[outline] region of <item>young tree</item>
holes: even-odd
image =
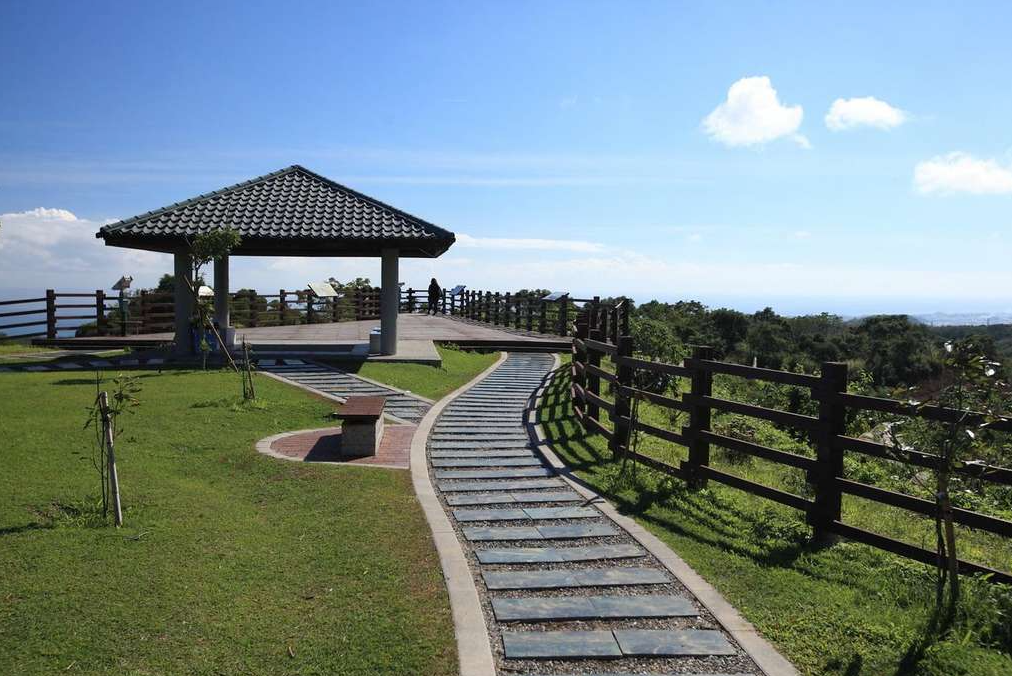
[[[979,459],[993,441],[989,427],[1009,410],[1010,398],[1008,385],[999,379],[999,364],[988,358],[976,343],[966,340],[945,343],[942,374],[933,386],[920,388],[919,396],[911,400],[911,413],[917,413],[930,404],[960,412],[946,422],[897,421],[888,425],[890,442],[896,457],[903,459],[907,451],[915,449],[936,455],[933,471],[934,486],[928,487],[935,495],[935,526],[937,559],[936,604],[943,627],[951,624],[959,603],[958,550],[953,518],[952,485],[960,470],[979,463]]]

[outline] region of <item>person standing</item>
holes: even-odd
[[[436,279],[433,276],[428,287],[428,313],[437,314],[440,312],[440,308],[442,297],[442,290]]]

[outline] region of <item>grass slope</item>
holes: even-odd
[[[798,512],[712,482],[707,489],[693,493],[680,482],[642,467],[622,473],[620,463],[613,462],[604,437],[584,433],[571,414],[568,367],[556,377],[538,414],[559,455],[580,477],[670,546],[730,601],[805,674],[832,674],[842,676],[901,674],[995,676],[1012,674],[1012,656],[975,645],[973,640],[935,643],[917,660],[912,649],[922,635],[933,599],[933,583],[929,568],[856,543],[844,542],[821,550],[808,545],[808,529]],[[659,440],[649,439],[639,451],[674,462],[685,449],[661,448]],[[767,484],[774,478],[769,469],[741,465],[721,468]],[[984,559],[1005,559],[1007,548],[985,552],[983,545],[992,541],[982,537],[971,544]],[[890,534],[900,535],[911,523],[888,516],[885,524]],[[851,506],[850,516],[873,519],[872,511]],[[670,422],[647,418],[655,425],[670,426]],[[645,406],[640,415],[652,414]]]
[[[443,363],[439,368],[420,364],[405,364],[374,362],[360,363],[357,368],[351,367],[346,362],[337,365],[368,378],[435,400],[439,399],[468,382],[495,362],[499,353],[486,353],[470,352],[444,347],[437,347]]]
[[[121,530],[94,525],[95,474],[90,464],[72,454],[88,448],[93,433],[81,429],[95,386],[87,377],[37,373],[0,375],[0,426],[3,430],[0,521],[0,674],[453,674],[457,672],[452,623],[437,556],[406,472],[287,463],[256,454],[254,441],[279,431],[329,425],[330,406],[266,378],[258,379],[260,399],[256,408],[237,404],[238,380],[227,372],[177,372],[141,373],[143,405],[124,420],[118,453],[126,526]]]

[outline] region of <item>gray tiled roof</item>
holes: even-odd
[[[243,239],[236,254],[349,255],[375,255],[381,248],[400,248],[402,256],[439,256],[455,241],[453,233],[343,186],[295,164],[285,169],[157,210],[102,227],[97,235],[110,245],[166,251],[177,249],[186,239],[210,230],[227,227],[237,230]]]

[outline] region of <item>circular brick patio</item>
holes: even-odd
[[[268,437],[257,443],[257,451],[273,457],[294,461],[371,466],[404,469],[408,469],[410,465],[410,445],[416,426],[412,425],[394,425],[386,424],[378,452],[375,456],[352,457],[341,455],[341,429],[337,427],[289,432]]]

